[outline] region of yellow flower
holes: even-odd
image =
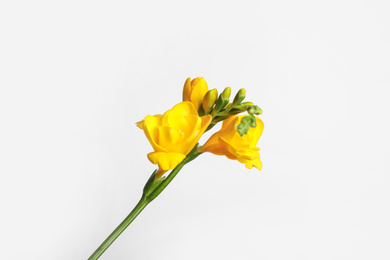
[[[237,160],[242,163],[245,163],[245,166],[250,169],[254,166],[260,170],[262,167],[262,163],[260,159],[259,149],[256,145],[262,133],[264,126],[263,122],[258,118],[256,116],[256,127],[250,127],[247,133],[241,137],[237,131],[237,127],[240,123],[242,118],[247,115],[238,116],[234,115],[223,121],[221,130],[212,135],[208,141],[200,148],[201,151],[206,152],[210,152],[217,155],[224,155],[230,159]]]
[[[208,91],[208,87],[206,81],[201,77],[197,77],[191,81],[191,78],[187,78],[184,85],[183,90],[183,101],[191,101],[194,105],[197,111],[198,111],[203,101],[203,99],[205,95]]]
[[[176,167],[181,162],[197,143],[202,135],[210,124],[212,117],[209,115],[199,117],[197,110],[191,102],[185,101],[176,105],[162,115],[146,116],[145,119],[137,123],[138,127],[144,130],[146,136],[153,147],[154,151],[147,155],[149,160],[154,164],[158,164],[159,170],[156,177],[159,178],[167,171]]]

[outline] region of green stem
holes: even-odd
[[[198,152],[198,144],[193,149],[180,164],[176,166],[166,178],[162,180],[155,180],[154,177],[157,172],[154,172],[145,186],[144,193],[141,199],[135,207],[130,213],[119,225],[106,239],[87,260],[97,260],[107,249],[119,236],[132,222],[148,204],[156,198],[168,185],[178,173],[184,165],[191,161],[201,154],[201,152]],[[157,186],[150,185],[149,181],[155,182]]]
[[[201,154],[201,152],[198,152],[198,145],[196,145],[193,149],[180,164],[176,166],[160,185],[155,188],[150,194],[146,196],[146,199],[150,202],[156,198],[168,185],[183,167],[186,164],[193,160]]]
[[[88,259],[89,260],[95,260],[99,258],[106,250],[116,239],[132,222],[139,214],[148,204],[150,202],[146,201],[143,197],[141,199],[131,212],[119,225],[106,239],[96,250]]]

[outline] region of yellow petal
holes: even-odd
[[[258,153],[259,148],[255,147],[254,148],[243,150],[238,151],[238,156],[237,160],[240,162],[245,164],[246,168],[251,169],[254,165],[257,169],[261,170],[262,166],[262,164],[260,160],[260,156],[259,151]]]
[[[210,152],[216,154],[213,150],[214,148],[212,147],[217,146],[218,146],[219,142],[220,134],[219,132],[216,132],[208,139],[204,145],[200,147],[200,150],[203,152]]]
[[[214,153],[210,150],[210,146],[219,145],[220,140],[219,140],[221,136],[223,136],[225,140],[230,141],[233,137],[235,135],[236,131],[235,125],[237,120],[237,116],[231,116],[223,121],[222,125],[221,130],[213,134],[209,139],[201,148],[202,150],[207,151]],[[213,148],[211,148],[211,149],[215,149]]]
[[[158,127],[159,135],[159,145],[165,148],[166,150],[171,151],[171,147],[177,144],[181,136],[181,134],[177,130],[170,127],[164,126],[160,126]]]
[[[212,120],[212,116],[210,115],[206,115],[199,118],[201,118],[201,130],[200,130],[202,134],[206,131],[207,128],[210,124]]]
[[[162,123],[167,126],[178,117],[181,117],[189,115],[198,115],[198,113],[196,109],[192,103],[188,101],[183,101],[174,106],[173,108],[164,113],[163,117],[162,118]]]
[[[184,84],[183,91],[183,101],[190,101],[191,92],[192,92],[191,78],[187,78]]]
[[[174,153],[156,152],[152,152],[147,155],[149,160],[154,164],[158,164],[159,168],[163,171],[167,171],[171,169],[173,169],[182,161],[183,161],[186,156],[184,154],[178,153]]]
[[[256,127],[254,128],[250,127],[247,134],[246,134],[242,136],[240,141],[242,144],[242,146],[251,147],[251,148],[256,146],[262,133],[264,128],[264,124],[263,123],[260,119],[256,117]]]
[[[166,152],[167,150],[159,145],[159,133],[158,128],[161,124],[161,115],[158,115],[154,116],[146,116],[144,122],[144,130],[145,134],[152,146],[156,152]]]
[[[194,128],[196,123],[197,118],[199,118],[198,113],[194,106],[191,102],[187,101],[185,101],[176,105],[165,113],[164,114],[162,119],[162,123],[164,126],[168,126],[173,128],[179,131],[187,131]]]
[[[206,143],[205,145],[201,147],[201,151],[208,152],[210,152],[217,155],[224,155],[230,159],[237,159],[237,156],[235,155],[236,151],[227,140],[220,136],[218,132],[212,136]]]
[[[222,154],[220,155],[225,155],[227,158],[235,160],[238,158],[237,153],[237,149],[230,143],[225,139],[222,137],[220,137],[219,140],[219,146],[221,150]]]
[[[261,158],[257,150],[253,149],[242,149],[237,151],[238,158],[244,160],[244,161],[249,160],[253,160]]]
[[[253,140],[251,144],[252,146],[256,146],[258,141],[260,138],[262,134],[264,128],[264,124],[262,120],[260,118],[256,117],[256,128],[254,128],[253,133]]]
[[[198,77],[194,78],[191,82],[191,84],[193,87],[198,84],[201,79],[204,79],[201,77]]]
[[[237,126],[239,125],[240,121],[239,117],[235,116],[233,116],[225,120],[224,121],[221,130],[223,137],[230,142],[236,135],[240,136],[239,135],[237,132]]]
[[[246,168],[250,169],[254,166],[255,167],[259,170],[263,169],[262,168],[262,162],[260,160],[256,159],[255,160],[251,160],[246,162],[245,165]]]
[[[136,122],[137,127],[138,127],[143,130],[144,128],[144,120],[140,120],[142,121]]]
[[[193,103],[197,111],[198,111],[203,101],[203,99],[205,95],[208,91],[208,87],[206,81],[202,78],[196,78],[191,82],[192,84],[192,91],[190,97],[191,102]]]
[[[186,154],[188,154],[195,145],[197,143],[194,143],[195,139],[196,138],[199,131],[198,130],[200,127],[201,123],[201,119],[199,117],[191,116],[187,116],[190,118],[194,117],[195,122],[190,123],[195,126],[191,127],[193,128],[189,128],[189,126],[186,122],[184,126],[179,126],[180,139],[178,140],[176,144],[169,149],[170,152],[176,152]]]
[[[201,137],[204,133],[211,122],[212,118],[212,116],[210,115],[207,115],[200,117],[200,120],[198,120],[198,123],[195,129],[194,128],[191,136],[193,137],[189,137],[187,143],[186,141],[186,146],[184,146],[184,153],[187,154],[189,153],[198,142]]]

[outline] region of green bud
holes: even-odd
[[[240,104],[245,98],[246,90],[243,88],[239,90],[234,99],[233,102],[234,105]]]
[[[257,108],[256,112],[254,113],[258,115],[259,115],[263,113],[262,109],[261,108],[256,106]]]
[[[254,106],[250,106],[247,111],[249,114],[253,115],[255,112],[255,110]]]
[[[248,106],[254,106],[254,103],[250,102],[244,102],[240,104],[243,104],[241,105]]]
[[[249,123],[250,116],[244,116],[246,117],[242,117],[241,120],[240,124],[237,127],[237,131],[241,137],[248,132],[250,125],[250,121]]]
[[[218,91],[215,89],[211,89],[213,90],[210,90],[205,94],[202,105],[204,109],[206,112],[210,110],[214,105],[217,99],[218,95]]]
[[[255,116],[251,115],[250,118],[251,118],[250,121],[250,127],[251,127],[255,128],[257,124],[257,122]]]
[[[225,99],[229,100],[231,93],[231,89],[232,88],[228,87],[227,88],[226,87],[222,93],[221,92],[221,96],[224,100]]]
[[[262,114],[262,109],[260,108],[256,105],[248,107],[248,110],[247,108],[248,113],[252,115],[255,114],[257,115]]]
[[[257,123],[256,121],[256,117],[252,115],[248,115],[250,116],[245,116],[241,118],[241,122],[240,123],[237,127],[237,131],[241,137],[248,132],[250,127],[256,127]]]
[[[216,102],[216,104],[214,108],[212,113],[213,117],[221,110],[224,109],[229,102],[230,92],[231,94],[231,89],[232,88],[228,87],[224,89],[224,90],[220,95]]]

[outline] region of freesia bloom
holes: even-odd
[[[183,101],[189,101],[193,103],[197,111],[198,111],[203,101],[203,99],[205,95],[208,91],[208,87],[206,82],[204,78],[200,77],[197,77],[191,81],[191,78],[187,78],[184,85],[183,90]]]
[[[237,127],[240,123],[242,118],[247,115],[240,116],[232,116],[225,120],[223,122],[221,130],[212,135],[208,141],[199,149],[204,152],[210,152],[217,155],[224,155],[230,159],[237,160],[242,163],[245,163],[245,166],[250,169],[254,166],[261,171],[262,163],[260,160],[260,156],[259,152],[260,148],[256,147],[258,141],[262,133],[264,126],[263,122],[258,118],[256,116],[256,127],[250,127],[247,133],[241,137],[237,131]]]
[[[157,178],[161,177],[165,172],[176,167],[181,162],[197,143],[202,135],[210,124],[212,117],[209,115],[199,117],[198,113],[194,105],[187,100],[176,105],[162,115],[146,116],[145,119],[137,123],[138,127],[144,130],[146,136],[153,147],[154,151],[147,155],[149,160],[154,164],[158,164],[159,168]]]

